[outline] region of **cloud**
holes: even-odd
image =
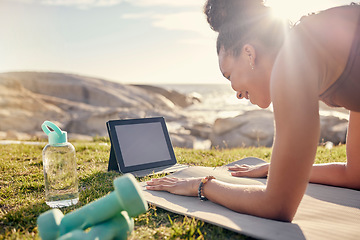
[[[126,2],[130,4],[143,7],[156,6],[180,7],[184,7],[189,6],[189,7],[198,6],[202,6],[203,3],[199,1],[189,0],[176,1],[170,0],[7,0],[9,1],[13,1],[27,3],[38,3],[47,5],[62,6],[71,6],[83,8],[101,7],[112,6],[120,4]]]
[[[98,7],[113,6],[119,4],[125,1],[126,0],[8,0],[6,1],[20,2],[30,4],[40,4],[58,6],[68,6],[72,7],[85,8]],[[5,0],[0,0],[0,1],[4,1]]]
[[[31,4],[29,3],[34,3],[34,0],[7,0],[9,2],[15,2],[26,3]],[[6,0],[2,0],[5,1],[6,1]]]
[[[196,45],[204,47],[208,47],[215,50],[216,35],[215,37],[214,35],[213,39],[197,38],[180,39],[179,38],[178,43],[186,45],[192,45],[192,46]]]
[[[150,12],[141,12],[143,13],[139,13],[123,14],[122,17],[124,19],[138,19],[151,18],[154,14]]]
[[[132,14],[126,14],[121,17],[124,19],[129,19],[133,20],[140,19],[148,19],[152,26],[158,28],[164,29],[170,31],[187,31],[192,32],[198,34],[188,38],[184,38],[178,39],[178,43],[182,44],[191,45],[199,45],[204,46],[208,45],[213,46],[216,39],[217,34],[211,30],[207,22],[204,14],[200,11],[189,11],[185,12],[181,12],[168,14],[164,14],[148,12]]]
[[[157,14],[153,16],[153,23],[152,21],[153,26],[169,30],[179,30],[196,32],[200,34],[204,37],[209,37],[213,32],[206,21],[205,16],[202,12],[182,12],[170,14]]]
[[[42,0],[41,2],[42,4],[53,5],[71,6],[82,7],[80,8],[98,7],[111,6],[119,4],[124,1],[122,0]]]
[[[137,11],[133,13],[129,13],[122,15],[123,19],[133,20],[140,19],[147,19],[151,24],[154,27],[172,31],[190,31],[198,34],[198,39],[193,39],[183,40],[180,42],[189,44],[204,41],[204,39],[214,39],[215,34],[208,25],[202,10],[203,1],[189,0],[176,1],[170,0],[8,0],[11,1],[20,1],[26,3],[37,3],[55,6],[63,6],[76,7],[81,9],[85,9],[99,7],[114,6],[126,2],[134,6],[138,7]],[[178,12],[164,13],[155,10],[150,6],[163,6],[172,8]],[[189,7],[184,12],[184,7]]]
[[[168,14],[150,13],[150,12],[134,14],[126,14],[121,17],[127,19],[141,19],[146,18],[150,19],[152,26],[168,30],[175,30],[188,31],[195,32],[206,38],[210,37],[213,38],[214,32],[210,28],[206,21],[205,16],[201,11],[190,11],[186,12],[181,12]]]
[[[199,6],[201,7],[204,3],[205,2],[194,0],[182,0],[178,1],[170,0],[130,0],[127,2],[132,3],[135,5],[144,6],[171,6],[175,7],[188,6]]]

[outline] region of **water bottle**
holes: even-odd
[[[42,129],[48,136],[49,143],[44,148],[42,153],[45,184],[45,198],[46,204],[53,208],[59,208],[73,205],[78,203],[79,199],[77,173],[76,168],[76,155],[74,146],[71,143],[67,142],[67,132],[63,131],[53,123],[49,121],[45,121],[42,125]]]

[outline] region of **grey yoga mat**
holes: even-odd
[[[271,220],[248,215],[235,212],[215,203],[208,201],[202,202],[196,197],[191,197],[175,195],[165,192],[144,190],[144,197],[148,202],[166,210],[180,214],[196,218],[204,221],[254,238],[283,240],[296,239],[360,239],[360,191],[348,189],[315,184],[309,184],[306,193],[303,198],[293,221],[289,223]],[[208,167],[200,167],[196,166],[185,169],[170,175],[170,176],[182,178],[191,177],[201,177],[209,175],[213,175],[218,179],[229,183],[250,184],[265,184],[267,179],[255,178],[239,178],[230,176],[226,166],[214,168]],[[246,158],[227,165],[242,164],[244,163],[252,165],[263,163],[262,160],[255,158]],[[141,183],[143,187],[147,183]]]

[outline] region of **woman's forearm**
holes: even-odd
[[[354,187],[349,178],[347,172],[347,167],[346,163],[328,163],[326,164],[314,164],[312,168],[310,179],[311,184],[312,183],[316,183],[343,187],[354,188]]]
[[[239,185],[231,184],[223,182],[216,180],[211,180],[204,186],[203,191],[204,195],[211,201],[224,206],[230,209],[241,213],[272,219],[283,221],[292,221],[289,218],[281,215],[281,206],[277,203],[276,199],[270,199],[269,195],[266,192],[266,185]]]

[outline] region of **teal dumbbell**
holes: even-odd
[[[43,240],[50,240],[58,238],[60,236],[59,227],[64,216],[64,214],[58,209],[52,209],[40,215],[37,220],[38,230],[40,235]]]
[[[129,217],[126,211],[123,211],[117,215],[109,220],[94,226],[87,232],[77,229],[65,234],[65,235],[61,236],[58,240],[93,240],[97,239],[106,240],[123,240],[127,239],[128,235],[132,232],[134,227],[134,223],[133,218]]]
[[[113,240],[111,239],[120,240],[127,239],[127,236],[132,232],[134,227],[134,223],[133,218],[129,217],[126,211],[122,211],[112,218],[106,221],[91,227],[90,231],[86,232],[80,229],[76,229],[64,235],[60,236],[59,229],[60,224],[63,217],[63,213],[58,209],[53,209],[43,214],[41,218],[38,219],[38,225],[43,227],[39,231],[42,239],[73,240],[92,240],[96,239],[101,240]]]
[[[51,239],[55,239],[60,236],[64,235],[76,229],[83,230],[108,220],[112,218],[122,211],[126,211],[131,218],[147,211],[148,207],[142,195],[142,192],[134,176],[130,174],[126,174],[114,180],[114,186],[115,190],[111,193],[72,212],[64,216],[60,210],[52,209],[40,215],[37,221],[39,233],[43,240]]]
[[[60,225],[60,236],[75,229],[86,229],[99,223],[107,220],[113,217],[118,213],[124,210],[127,211],[130,217],[134,217],[147,211],[147,204],[144,199],[140,188],[134,176],[130,174],[127,174],[114,180],[114,192],[87,205],[64,216]]]

